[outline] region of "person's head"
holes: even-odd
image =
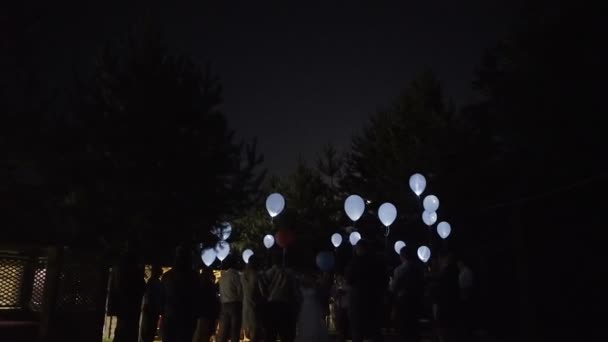
[[[411,254],[409,251],[410,249],[406,247],[402,247],[399,254],[401,262],[406,262],[411,260]]]
[[[175,264],[175,268],[180,269],[188,269],[192,267],[192,253],[189,247],[185,245],[181,245],[176,248]]]
[[[256,255],[251,255],[248,260],[247,267],[246,265],[247,269],[248,269],[256,271],[259,270],[259,261]]]
[[[307,273],[303,275],[301,280],[301,284],[303,288],[313,288],[315,285],[315,280],[313,276],[309,273]]]
[[[369,250],[369,245],[368,241],[364,239],[360,239],[355,246],[355,254],[358,256],[364,256],[368,254]]]
[[[274,266],[281,267],[283,264],[283,258],[281,253],[276,252],[272,254],[272,265]]]
[[[440,263],[445,267],[449,266],[453,266],[455,261],[453,253],[449,252],[445,252],[440,255]]]
[[[214,281],[214,276],[213,271],[211,268],[207,267],[202,267],[201,272],[201,278],[206,280],[213,281]]]
[[[459,269],[461,269],[461,270],[465,268],[466,267],[466,263],[463,259],[459,259],[457,263]]]
[[[151,266],[151,278],[153,279],[157,279],[161,277],[163,273],[162,267],[160,265],[156,264]]]
[[[236,259],[233,254],[229,254],[224,260],[222,263],[223,269],[226,270],[231,269],[235,269],[236,267]]]

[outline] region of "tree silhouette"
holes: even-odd
[[[448,136],[453,114],[452,110],[445,105],[439,83],[430,71],[426,71],[413,81],[405,91],[391,106],[372,115],[368,124],[360,135],[353,139],[351,151],[347,156],[345,177],[340,183],[345,192],[356,193],[371,201],[369,207],[374,211],[384,202],[391,202],[399,208],[399,214],[395,223],[394,236],[408,236],[412,241],[425,242],[427,238],[426,230],[422,229],[420,217],[421,207],[418,200],[410,190],[408,184],[408,177],[415,172],[423,172],[428,180],[430,190],[443,188],[437,184],[442,180],[442,168],[446,167],[443,159],[448,149]],[[377,218],[369,221],[374,227],[374,231],[379,238],[381,231],[378,227]],[[363,220],[360,227],[366,224]]]
[[[79,108],[73,120],[70,139],[64,141],[64,148],[70,151],[71,165],[73,209],[81,213],[81,219],[96,226],[100,234],[120,242],[128,231],[141,239],[151,248],[172,245],[184,240],[209,240],[208,232],[218,221],[234,218],[237,213],[255,200],[265,173],[258,170],[262,159],[256,151],[256,142],[236,142],[233,133],[219,109],[221,102],[221,89],[218,79],[212,76],[209,67],[203,72],[188,58],[171,56],[163,46],[160,33],[151,24],[137,27],[123,46],[105,48],[99,58],[91,81],[84,83],[78,97]]]

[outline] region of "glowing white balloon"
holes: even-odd
[[[250,249],[245,249],[242,253],[242,258],[245,263],[248,264],[249,260],[249,258],[255,253]]]
[[[378,212],[378,216],[383,225],[387,227],[391,225],[395,220],[397,215],[397,211],[396,207],[392,204],[387,202],[388,203],[383,203],[379,208]]]
[[[281,194],[277,193],[271,193],[273,194],[269,195],[266,201],[266,208],[268,212],[271,217],[275,217],[280,214],[283,210],[285,206],[285,202],[284,198]]]
[[[425,177],[421,174],[417,173],[411,176],[409,180],[409,185],[412,191],[418,196],[420,196],[424,191],[426,187],[426,181]]]
[[[406,245],[404,241],[398,240],[400,241],[396,241],[394,245],[394,249],[397,254],[400,254],[402,247],[403,249]]]
[[[432,212],[424,211],[422,214],[422,219],[424,223],[428,226],[432,226],[437,220],[437,216],[436,212]]]
[[[229,255],[230,251],[230,246],[228,242],[223,241],[219,241],[216,245],[215,249],[217,254],[217,258],[221,261],[222,261]]]
[[[232,227],[230,223],[226,222],[224,222],[216,226],[212,231],[212,233],[217,236],[220,240],[224,241],[228,239],[230,236],[232,231]]]
[[[331,237],[331,242],[335,248],[338,248],[341,244],[343,240],[341,235],[338,233],[334,233]]]
[[[361,234],[358,232],[352,232],[349,237],[349,241],[352,246],[355,246],[361,238]]]
[[[268,234],[263,238],[263,243],[266,249],[269,249],[274,245],[275,241],[274,237],[272,235]]]
[[[437,232],[439,236],[443,239],[445,239],[450,235],[451,231],[451,225],[447,222],[440,222],[437,227]]]
[[[208,249],[204,249],[201,253],[201,258],[204,264],[209,267],[215,261],[216,257],[216,251],[212,248],[206,248]]]
[[[431,250],[426,246],[422,246],[418,248],[417,253],[418,256],[421,261],[425,263],[430,259],[431,255]]]
[[[425,210],[431,212],[435,212],[438,210],[439,206],[439,200],[436,196],[432,195],[429,195],[424,198],[423,202],[423,206]]]
[[[363,215],[365,208],[365,202],[360,196],[356,195],[351,195],[345,200],[344,207],[345,211],[348,216],[352,221],[356,221]]]

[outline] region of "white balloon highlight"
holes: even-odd
[[[429,195],[424,198],[423,202],[423,206],[425,210],[431,212],[435,212],[438,210],[439,206],[440,203],[438,198],[434,195]]]
[[[283,210],[285,206],[285,202],[284,198],[281,194],[277,193],[271,193],[273,194],[269,195],[266,201],[266,208],[268,212],[271,217],[275,217],[280,214]]]
[[[409,180],[409,185],[412,191],[418,196],[420,196],[424,191],[426,187],[426,181],[425,177],[421,174],[417,173],[411,176]]]
[[[396,241],[394,245],[394,249],[397,254],[400,254],[402,247],[403,249],[406,245],[404,241],[398,240],[400,241]]]
[[[242,258],[245,263],[248,264],[249,260],[249,258],[255,253],[250,249],[245,249],[242,253]]]
[[[356,221],[363,215],[365,208],[365,202],[360,196],[356,195],[351,195],[345,200],[344,207],[345,211],[348,216],[352,221]]]
[[[272,235],[268,234],[266,235],[265,235],[263,239],[263,243],[266,249],[269,249],[274,245],[275,241],[274,237]]]
[[[422,246],[418,248],[417,253],[418,256],[421,261],[425,263],[430,259],[431,255],[431,250],[426,246]]]
[[[355,246],[361,238],[361,234],[358,232],[352,232],[349,237],[349,241],[352,246]]]
[[[424,211],[422,214],[422,219],[424,223],[428,226],[432,226],[437,220],[437,216],[436,212],[432,212]]]
[[[208,267],[215,261],[216,257],[216,251],[212,248],[206,248],[208,249],[204,249],[201,253],[201,258],[204,264]]]
[[[331,237],[331,242],[334,247],[337,248],[340,246],[343,240],[342,236],[338,233],[334,233]]]
[[[230,246],[228,242],[223,241],[219,241],[216,245],[215,249],[217,254],[217,258],[221,261],[222,261],[229,255],[230,251]]]
[[[392,204],[387,202],[382,204],[379,208],[378,212],[378,216],[383,225],[387,227],[391,225],[395,220],[397,216],[397,210],[395,206]]]
[[[228,222],[224,222],[216,226],[212,231],[212,233],[217,236],[220,240],[224,241],[228,239],[230,236],[232,231],[232,227],[230,223]]]
[[[440,222],[437,227],[437,232],[439,236],[443,239],[445,239],[450,235],[451,231],[451,225],[447,222],[443,221],[445,222]]]

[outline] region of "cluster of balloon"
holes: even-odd
[[[268,234],[266,235],[265,235],[263,239],[263,243],[266,249],[271,249],[275,242],[275,238],[272,235]]]
[[[450,235],[451,231],[451,226],[448,222],[442,221],[444,222],[440,222],[437,227],[437,232],[439,236],[443,239],[445,239]]]
[[[437,219],[437,215],[436,211],[438,210],[439,206],[439,199],[434,195],[429,195],[424,198],[423,203],[424,211],[422,215],[422,219],[425,224],[429,227],[436,223]]]
[[[422,219],[425,224],[430,227],[436,223],[438,218],[436,211],[438,210],[440,203],[436,195],[427,195],[423,201],[423,206],[424,210],[422,214]],[[424,191],[426,187],[426,180],[424,176],[418,173],[411,175],[409,180],[409,184],[412,191],[419,197]],[[451,227],[448,222],[442,221],[437,226],[437,233],[442,239],[446,239],[451,234]],[[421,246],[418,250],[418,256],[423,262],[427,262],[431,255],[430,249],[426,246]]]
[[[272,193],[267,197],[266,204],[266,208],[271,218],[272,219],[280,214],[283,210],[285,206],[285,202],[284,198],[281,194],[277,193]]]
[[[295,240],[295,235],[293,231],[292,230],[284,229],[280,229],[275,235],[275,240],[278,246],[285,249],[286,248],[292,244]]]
[[[337,248],[340,246],[343,240],[342,236],[338,233],[334,233],[331,237],[331,242],[334,247]]]
[[[430,259],[431,255],[431,250],[426,246],[422,246],[418,248],[417,253],[418,257],[421,261],[425,263]]]
[[[216,245],[215,249],[217,258],[222,262],[229,254],[230,252],[230,245],[228,242],[224,241],[219,241]]]
[[[316,259],[316,263],[320,270],[324,272],[328,272],[332,270],[335,264],[335,260],[334,255],[330,252],[324,251],[317,253]]]
[[[215,260],[217,256],[215,249],[211,248],[206,248],[208,249],[203,249],[201,252],[201,258],[204,264],[208,267],[212,265]]]
[[[344,209],[347,215],[353,222],[353,224],[360,219],[363,214],[365,210],[365,204],[364,199],[357,195],[351,195],[344,201]],[[354,247],[361,238],[361,234],[355,231],[352,231],[349,236],[349,243]]]
[[[352,232],[349,236],[349,241],[352,246],[355,246],[362,237],[360,233],[355,231],[356,232]]]
[[[406,247],[406,243],[400,240],[398,241],[396,241],[394,245],[394,249],[397,254],[400,254],[402,248]]]
[[[378,210],[378,217],[381,222],[386,228],[385,237],[388,237],[390,230],[390,226],[395,220],[397,216],[397,210],[395,206],[391,203],[386,202],[381,205]]]
[[[242,257],[243,261],[247,264],[249,263],[249,258],[255,253],[250,249],[245,249],[242,253]]]

